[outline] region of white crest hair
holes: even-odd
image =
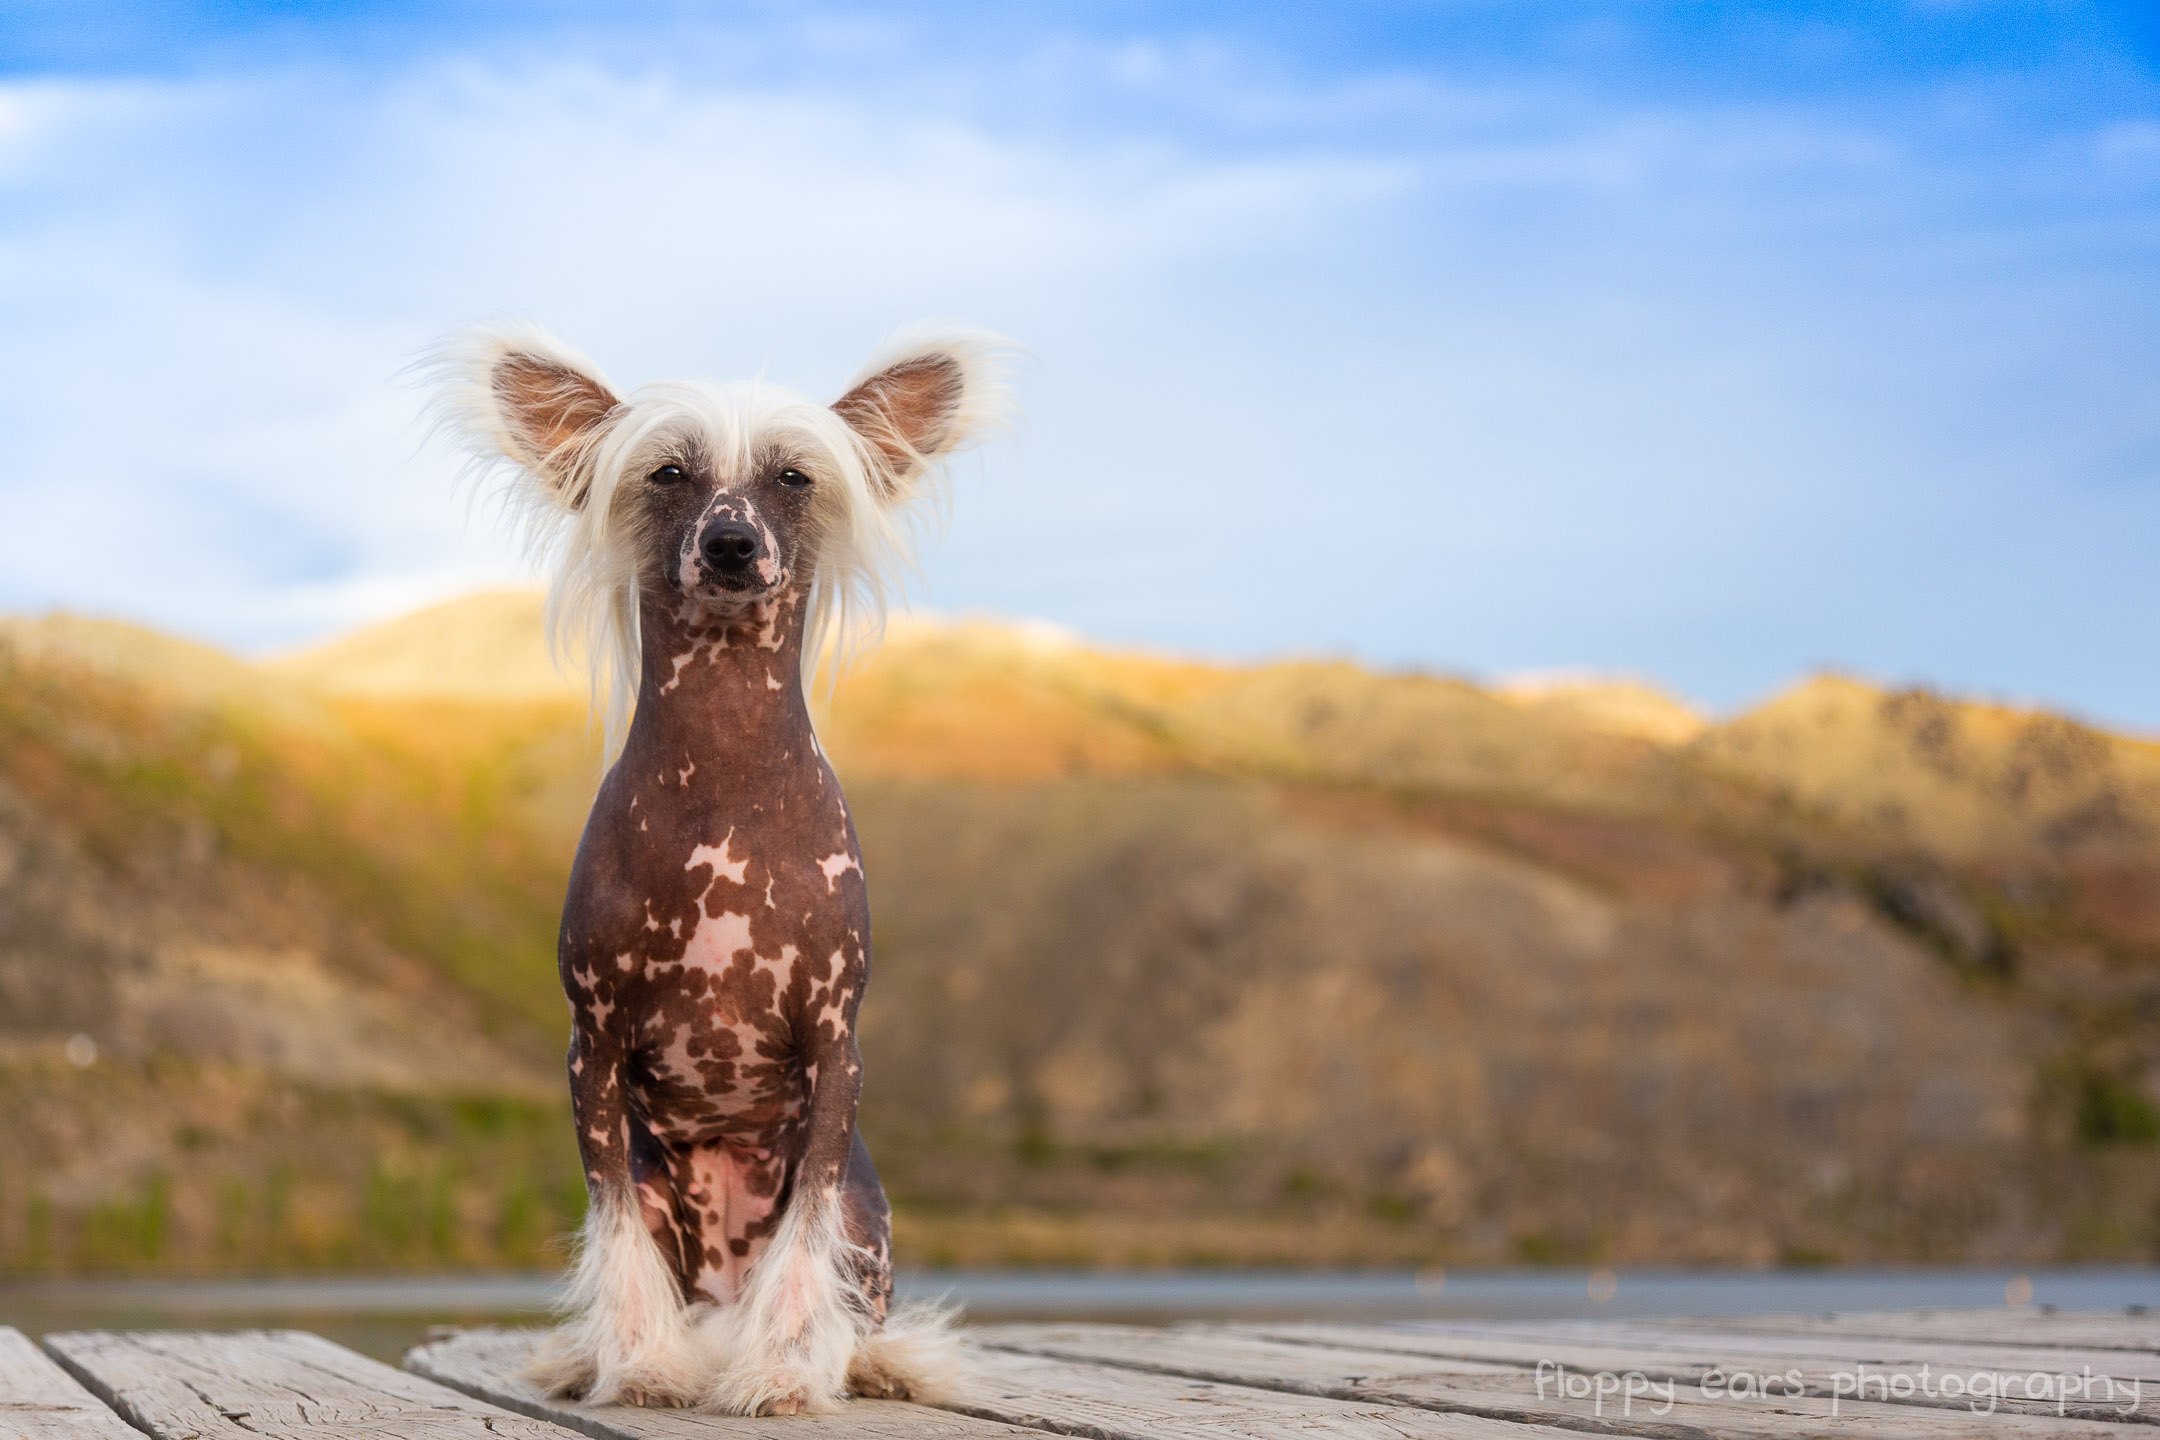
[[[1009,402],[1003,374],[1009,343],[985,332],[935,324],[912,327],[888,339],[849,383],[843,399],[880,376],[923,362],[943,362],[957,370],[960,392],[934,445],[922,450],[891,425],[852,426],[833,408],[765,383],[660,382],[623,394],[583,355],[529,324],[507,322],[474,329],[443,344],[427,365],[437,382],[436,422],[457,435],[481,470],[510,469],[502,495],[517,518],[528,549],[550,574],[546,613],[550,650],[557,663],[586,665],[610,759],[620,749],[640,680],[639,559],[652,545],[620,498],[624,480],[644,474],[687,440],[699,445],[724,473],[741,473],[761,443],[785,444],[818,469],[806,554],[814,573],[804,639],[803,681],[807,689],[821,672],[834,674],[881,633],[890,602],[914,572],[925,523],[945,513],[945,459],[1007,422]],[[603,420],[544,448],[516,421],[495,381],[501,365],[521,357],[561,376],[562,399],[590,391],[613,401]]]

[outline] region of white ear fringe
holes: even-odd
[[[918,360],[939,359],[956,366],[962,380],[956,408],[946,418],[947,428],[933,452],[917,459],[930,462],[979,443],[991,433],[1011,427],[1016,414],[1009,376],[1013,359],[1020,351],[1009,338],[984,329],[939,322],[925,322],[903,328],[887,337],[843,389],[843,396],[889,370]]]
[[[591,359],[538,327],[516,319],[472,327],[444,338],[415,367],[431,379],[435,395],[431,408],[434,426],[448,432],[474,460],[484,464],[503,459],[525,475],[517,495],[518,503],[549,511],[569,509],[557,483],[538,471],[547,457],[535,454],[527,436],[513,423],[494,381],[498,367],[509,357],[520,356],[577,377],[609,396],[618,393]]]
[[[917,572],[915,559],[926,533],[942,522],[948,502],[947,461],[956,453],[1011,425],[1015,410],[1006,371],[1017,350],[1009,340],[988,331],[927,322],[890,335],[841,391],[844,397],[891,368],[931,357],[957,366],[963,385],[935,454],[918,454],[898,498],[863,499],[828,537],[804,645],[806,693],[815,690],[821,676],[829,686],[853,659],[881,639],[889,602]],[[881,465],[869,438],[842,424],[854,452],[853,465],[867,476]]]
[[[590,1403],[685,1405],[697,1402],[713,1368],[692,1330],[677,1281],[647,1231],[634,1197],[597,1197],[582,1227],[578,1259],[560,1309],[569,1318],[540,1344],[526,1370],[526,1377],[547,1394],[577,1394]]]

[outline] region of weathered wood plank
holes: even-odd
[[[1040,1438],[1037,1431],[896,1401],[856,1401],[840,1416],[780,1417],[740,1417],[615,1405],[594,1406],[542,1396],[521,1374],[537,1336],[544,1332],[528,1329],[475,1329],[415,1348],[403,1361],[407,1369],[459,1391],[534,1418],[548,1421],[599,1440],[826,1440],[845,1435],[881,1440],[988,1440],[1009,1435]]]
[[[396,1436],[403,1440],[570,1440],[565,1432],[388,1366],[302,1331],[102,1333],[89,1330],[47,1336],[45,1350],[131,1424],[159,1440],[319,1440],[327,1436]]]
[[[1612,1393],[1598,1393],[1594,1376],[1582,1374],[1586,1395],[1569,1397],[1565,1377],[1498,1365],[1273,1341],[1218,1328],[1182,1327],[1174,1330],[1110,1325],[1009,1325],[974,1331],[985,1347],[1358,1401],[1407,1405],[1503,1420],[1665,1440],[1712,1436],[1744,1440],[1793,1440],[1813,1436],[1880,1435],[1900,1440],[2131,1440],[2151,1433],[2121,1425],[2026,1415],[1983,1416],[1927,1407],[1841,1400],[1834,1415],[1828,1398],[1709,1396],[1693,1385],[1637,1386],[1646,1393],[1630,1394],[1623,1378],[1614,1376]]]
[[[1560,1440],[1558,1433],[1470,1416],[1427,1413],[1372,1402],[1356,1403],[1142,1373],[1095,1364],[1074,1364],[1014,1353],[986,1351],[978,1355],[980,1379],[950,1412],[888,1402],[855,1401],[842,1416],[761,1420],[613,1406],[590,1407],[539,1399],[517,1376],[536,1331],[471,1331],[411,1352],[406,1365],[459,1389],[567,1426],[600,1440],[717,1440],[751,1436],[798,1440],[846,1434],[909,1440],[930,1436],[976,1437],[1029,1435],[1047,1430],[1108,1440],[1222,1440],[1286,1434],[1333,1436],[1364,1440]]]
[[[980,1354],[983,1378],[959,1407],[969,1413],[1097,1440],[1240,1440],[1244,1437],[1326,1436],[1354,1440],[1573,1440],[1568,1431],[1462,1413],[1451,1414],[1375,1401],[1353,1401],[987,1349]]]
[[[1637,1321],[1555,1321],[1538,1323],[1419,1322],[1413,1328],[1437,1333],[1464,1332],[1504,1336],[1563,1337],[1573,1343],[1695,1351],[1708,1344],[1729,1354],[1804,1358],[1833,1363],[1876,1363],[1875,1356],[1887,1362],[2045,1372],[2090,1367],[2095,1373],[2160,1385],[2160,1354],[2117,1349],[1991,1345],[1983,1348],[1961,1341],[1852,1336],[1838,1333],[1793,1335],[1768,1334],[1705,1326],[1688,1328]]]
[[[9,1440],[139,1440],[142,1438],[105,1404],[41,1352],[18,1329],[0,1325],[0,1435]]]
[[[2048,1352],[2047,1362],[2028,1365],[2023,1358],[2004,1360],[2004,1351],[1960,1351],[1946,1347],[1918,1356],[1903,1342],[1887,1342],[1883,1348],[1831,1348],[1827,1354],[1794,1353],[1773,1343],[1783,1337],[1660,1334],[1656,1343],[1631,1344],[1568,1322],[1542,1326],[1518,1322],[1509,1326],[1427,1325],[1392,1327],[1305,1323],[1274,1323],[1227,1327],[1235,1331],[1298,1343],[1458,1360],[1497,1361],[1532,1369],[1547,1362],[1590,1373],[1639,1371],[1658,1381],[1669,1379],[1697,1387],[1739,1374],[1777,1379],[1780,1390],[1796,1384],[1808,1396],[1968,1410],[1967,1388],[1977,1376],[1996,1391],[1995,1409],[2106,1422],[2160,1424],[2160,1392],[2138,1377],[2113,1377],[2069,1367],[2082,1389],[2059,1404],[2051,1391],[2039,1399],[2026,1398],[2029,1375],[2057,1384],[2066,1351]],[[1952,1395],[1944,1381],[1953,1374],[1957,1393]]]
[[[1855,1312],[1820,1315],[1780,1315],[1727,1319],[1677,1319],[1647,1322],[1661,1328],[1797,1335],[1836,1335],[1855,1338],[1902,1339],[2053,1348],[2118,1349],[2160,1353],[2160,1311],[2140,1314],[2123,1311],[2105,1313],[2004,1310],[1970,1310]]]

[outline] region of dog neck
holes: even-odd
[[[726,613],[693,603],[670,591],[647,589],[640,593],[641,667],[639,694],[627,744],[634,749],[653,744],[671,753],[687,744],[700,751],[747,749],[779,731],[809,730],[810,720],[801,682],[802,645],[807,606],[801,588],[792,586],[771,599]]]

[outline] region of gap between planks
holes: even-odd
[[[0,1326],[0,1433],[13,1440],[141,1440],[139,1433],[122,1420],[111,1408],[39,1350],[15,1327]]]

